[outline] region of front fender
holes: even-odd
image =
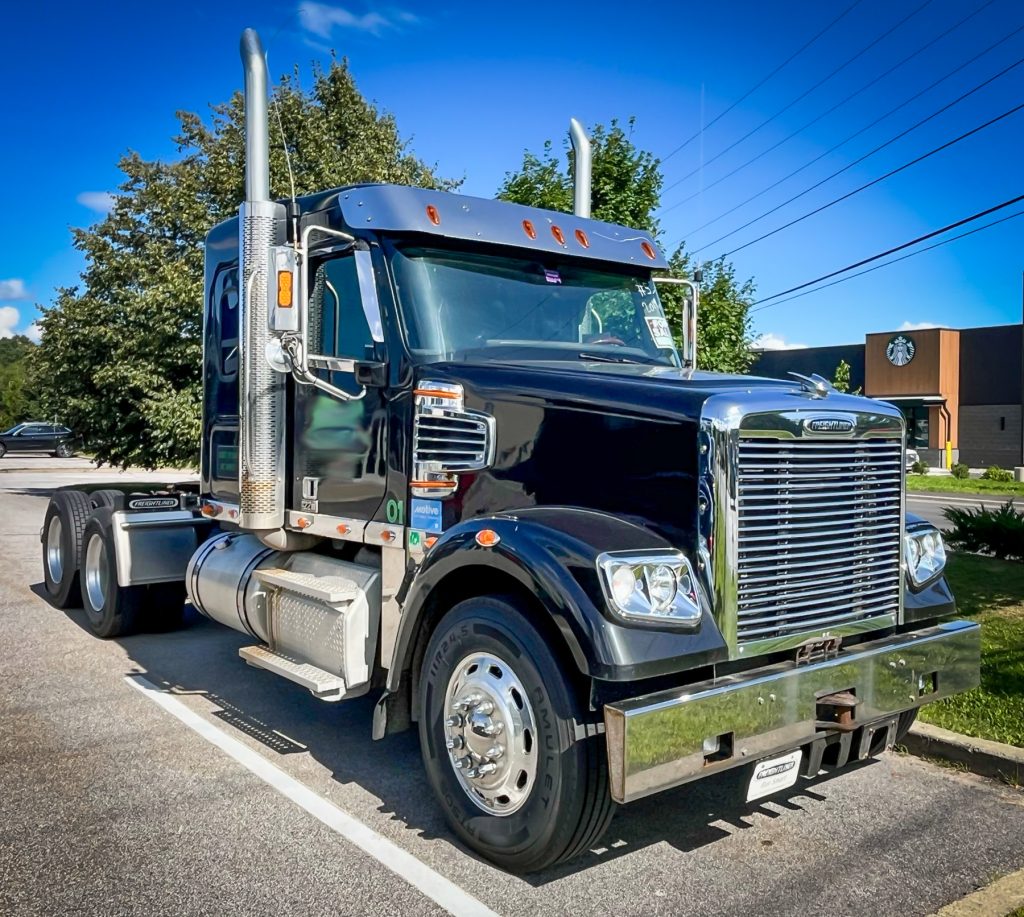
[[[513,516],[484,517],[460,524],[447,532],[430,549],[407,591],[387,686],[394,691],[403,671],[410,663],[419,624],[432,592],[453,574],[471,568],[506,574],[533,595],[559,630],[580,673],[611,681],[628,681],[681,671],[727,659],[726,647],[707,607],[698,626],[684,630],[624,625],[607,610],[598,578],[596,559],[602,552],[673,548],[668,542],[644,527],[607,514],[567,507],[545,507],[519,511]],[[481,547],[474,538],[484,528],[496,531],[500,540],[492,548]]]

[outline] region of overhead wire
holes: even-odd
[[[695,175],[704,167],[717,160],[776,119],[847,67],[931,4],[934,0],[924,0],[924,2],[906,15],[894,25],[871,41],[864,47],[769,117],[711,157],[695,169],[668,185],[663,192],[671,190]]]
[[[993,76],[969,90],[920,121],[790,198],[727,233],[701,246],[700,251],[716,244],[772,214],[849,170],[972,95],[1002,76],[1024,63],[1023,56]],[[797,218],[718,256],[726,257],[744,249],[834,205],[920,162],[1013,114],[1024,105],[1019,105],[967,132],[956,137],[867,183]]]
[[[927,246],[857,272],[840,277],[830,282],[760,306],[751,310],[751,312],[759,312],[823,290],[919,255],[1024,215],[1024,210],[1020,210],[1012,214],[971,229]]]
[[[681,200],[660,209],[662,215],[690,202],[705,191],[727,180],[800,134],[860,95],[927,50],[948,35],[960,28],[967,22],[993,4],[996,0],[987,0],[983,4],[959,20],[875,77],[792,132],[738,166]],[[731,210],[707,222],[691,232],[700,231],[733,211]]]
[[[755,301],[751,306],[758,306],[818,284],[824,281],[882,259],[930,239],[1004,209],[1024,200],[1024,194],[1022,194],[964,218],[879,253],[795,286]]]
[[[1022,25],[944,75],[880,116],[782,178],[761,189],[750,197],[720,214],[712,220],[685,234],[683,238],[700,231],[708,226],[752,202],[790,179],[840,148],[926,93],[1024,30],[1024,25]],[[914,129],[946,110],[950,105],[942,108],[910,129]],[[702,247],[715,244],[734,233],[729,233]],[[905,131],[892,139],[891,143],[906,135]],[[748,223],[734,231],[738,231],[752,224]],[[958,98],[952,104],[962,100]],[[830,176],[826,181],[835,176]],[[873,155],[874,151],[867,155]]]
[[[852,4],[847,7],[836,17],[758,82],[713,119],[699,130],[661,159],[663,163],[684,149],[704,132],[744,101],[825,34],[862,2],[862,0],[855,0]]]

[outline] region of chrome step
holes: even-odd
[[[261,583],[332,605],[350,602],[360,594],[360,588],[355,582],[343,576],[337,575],[318,575],[275,568],[257,569],[253,575]]]
[[[304,687],[319,699],[330,702],[342,699],[346,691],[346,684],[342,677],[308,663],[304,663],[262,645],[253,645],[239,649],[239,654],[249,665],[269,671]]]

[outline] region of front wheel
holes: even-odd
[[[72,457],[73,453],[72,447],[66,443],[60,443],[57,447],[55,455],[60,458],[67,458]]]
[[[420,742],[428,778],[453,830],[472,849],[504,869],[529,873],[568,859],[591,847],[605,831],[615,811],[609,792],[605,745],[598,718],[585,707],[547,643],[513,599],[481,596],[460,603],[441,620],[427,647],[420,684]]]

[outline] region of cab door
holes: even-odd
[[[322,361],[310,360],[310,368],[321,378],[352,396],[348,401],[309,385],[295,385],[293,437],[294,473],[292,506],[305,511],[356,520],[373,520],[384,498],[387,478],[387,414],[383,387],[356,382],[356,367],[386,362],[369,252],[350,250],[311,260],[309,267],[309,350],[327,359]]]

